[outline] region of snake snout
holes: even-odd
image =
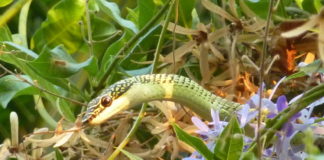
[[[99,103],[99,100],[97,99],[93,99],[95,100],[90,101],[88,105],[87,111],[86,112],[82,118],[82,123],[84,124],[89,122],[94,115],[93,115],[98,103]]]

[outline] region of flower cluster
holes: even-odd
[[[304,109],[290,118],[284,125],[281,130],[276,133],[277,140],[270,148],[266,148],[263,152],[263,157],[275,157],[278,159],[304,159],[307,157],[307,153],[304,152],[304,148],[303,144],[293,144],[292,141],[295,136],[302,131],[306,130],[308,128],[315,130],[320,128],[323,129],[323,121],[319,121],[318,123],[315,123],[316,118],[311,116],[314,107],[324,103],[324,97],[312,103]],[[211,110],[212,119],[213,121],[206,124],[203,121],[196,117],[192,117],[192,123],[199,129],[195,132],[200,135],[207,144],[208,147],[212,152],[216,146],[216,141],[218,137],[226,126],[228,122],[222,121],[219,118],[218,111]],[[258,113],[257,108],[259,101],[261,95],[257,94],[252,96],[250,100],[247,104],[243,105],[242,109],[237,112],[237,115],[241,128],[244,128],[248,126],[254,128],[255,136],[257,131],[257,125],[254,121],[257,117]],[[303,96],[301,95],[297,96],[288,102],[286,97],[287,96],[283,95],[278,97],[276,103],[272,102],[269,98],[261,98],[262,106],[262,114],[264,119],[272,119],[281,112],[288,107],[288,105],[294,102]],[[205,160],[198,152],[194,152],[190,157],[184,158],[186,160]],[[244,139],[245,144],[244,151],[248,150],[250,144],[256,137],[245,136]],[[262,123],[261,128],[264,127],[265,123]],[[324,134],[324,133],[316,133],[319,134]]]

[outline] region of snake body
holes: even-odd
[[[156,100],[167,100],[177,102],[186,106],[203,118],[210,119],[210,111],[212,108],[218,110],[221,117],[227,116],[237,109],[241,108],[241,104],[230,101],[217,96],[208,91],[195,82],[186,77],[172,74],[152,74],[148,75],[142,75],[129,78],[119,81],[105,89],[103,91],[99,96],[95,98],[88,104],[88,108],[82,120],[83,123],[96,124],[100,124],[121,111],[145,102]]]

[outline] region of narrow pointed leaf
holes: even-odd
[[[214,158],[213,154],[208,148],[202,140],[194,136],[192,136],[181,129],[177,124],[174,124],[172,125],[174,130],[175,131],[178,138],[179,139],[183,141],[195,149],[203,156],[208,160],[213,160]]]

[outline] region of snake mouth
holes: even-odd
[[[83,120],[84,120],[85,123],[88,123],[92,125],[96,125],[100,124],[104,122],[121,111],[126,110],[128,107],[129,109],[130,102],[129,100],[125,95],[114,100],[109,107],[102,107],[100,104],[95,107],[92,108],[92,107],[87,110],[90,111],[86,113],[89,113],[85,115]],[[96,110],[100,108],[100,112],[99,110]]]
[[[97,109],[100,101],[100,98],[97,98],[89,102],[86,113],[84,115],[82,118],[82,122],[83,124],[87,124],[92,119],[96,116],[95,113],[96,107]]]

